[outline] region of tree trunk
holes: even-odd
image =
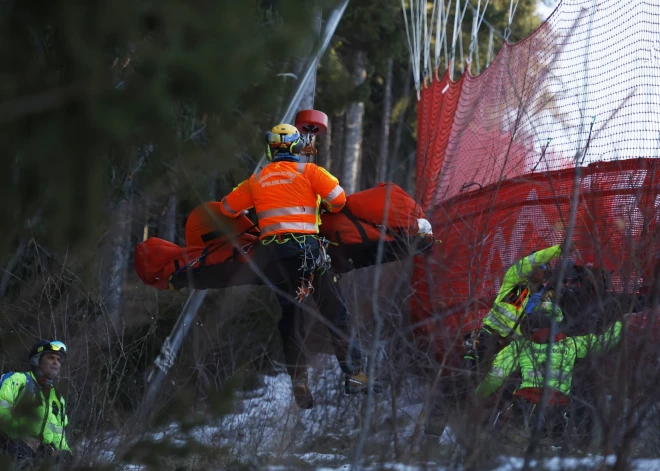
[[[389,147],[390,125],[392,110],[392,88],[393,66],[393,59],[389,58],[387,62],[384,89],[383,113],[381,123],[381,127],[379,149],[378,182],[383,182],[388,180],[387,171],[389,155],[388,156]]]
[[[127,274],[131,241],[132,215],[132,205],[134,190],[133,186],[136,174],[140,172],[146,164],[148,158],[153,151],[153,146],[149,144],[137,149],[137,160],[128,173],[123,185],[123,197],[116,206],[116,212],[115,223],[109,231],[108,241],[105,245],[103,261],[110,259],[111,261],[101,282],[102,286],[101,291],[102,297],[115,334],[120,331],[122,317],[121,312],[122,291]]]
[[[4,296],[6,289],[8,285],[14,269],[21,259],[27,245],[27,238],[21,238],[19,242],[18,246],[13,256],[8,263],[7,267],[6,267],[0,280],[0,299]]]
[[[329,171],[331,171],[332,161],[332,135],[331,122],[329,118],[328,122],[327,133],[320,137],[321,141],[320,146],[318,146],[317,164],[323,167]]]
[[[208,195],[210,201],[218,201],[218,181],[217,174],[215,171],[210,174],[208,185]]]
[[[167,205],[162,212],[159,225],[159,233],[161,238],[171,242],[176,243],[176,220],[177,198],[175,194],[171,194],[168,199]]]
[[[108,278],[104,280],[105,292],[104,298],[107,312],[113,326],[117,332],[121,324],[121,311],[122,289],[125,281],[128,268],[129,252],[131,229],[131,200],[125,199],[119,203],[116,220],[110,235],[109,250],[111,258]]]
[[[416,151],[412,151],[408,156],[406,165],[407,171],[405,183],[405,187],[408,194],[414,197],[416,189],[415,190],[416,174]]]
[[[406,115],[410,98],[412,86],[412,72],[410,63],[409,63],[406,74],[405,82],[401,100],[405,104],[398,117],[397,127],[394,142],[392,156],[393,159],[398,159],[400,150]],[[414,195],[414,189],[415,173],[414,162],[411,170],[409,158],[405,160],[409,160],[404,164],[407,172],[406,173],[404,181],[404,188],[410,195]]]
[[[361,162],[361,147],[363,132],[363,121],[365,109],[365,104],[361,101],[350,103],[346,114],[345,131],[345,138],[342,169],[342,185],[347,194],[350,194],[358,191],[359,173]],[[357,50],[354,56],[352,74],[352,85],[357,88],[364,83],[366,79],[366,55],[365,51]]]
[[[332,123],[332,138],[330,143],[331,167],[325,167],[334,175],[340,178],[340,184],[343,184],[342,167],[344,147],[345,125],[345,113],[338,114],[331,119]]]

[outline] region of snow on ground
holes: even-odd
[[[334,357],[320,354],[318,367],[310,371],[310,385],[314,396],[315,406],[312,410],[305,411],[298,409],[292,397],[290,377],[286,374],[264,378],[264,386],[236,403],[235,412],[225,417],[217,428],[215,436],[209,437],[224,445],[229,445],[239,453],[251,452],[262,453],[286,453],[293,449],[316,448],[313,443],[328,442],[331,450],[347,448],[346,440],[352,441],[360,431],[364,396],[346,396],[343,392],[343,377]],[[337,453],[317,454],[301,455],[311,460],[313,455],[321,456],[320,460],[330,461]],[[388,414],[379,416],[385,419],[391,415],[388,408]]]
[[[574,458],[554,458],[538,461],[534,459],[531,463],[531,469],[547,471],[582,471],[602,469],[602,465],[612,466],[616,461],[615,457],[611,456],[604,459],[600,457]],[[420,466],[414,466],[397,463],[386,463],[377,465],[355,468],[361,471],[463,471],[461,467],[457,468],[431,464]],[[640,459],[633,461],[628,469],[632,471],[657,471],[660,467],[660,459]],[[518,471],[522,469],[524,460],[520,458],[506,458],[502,457],[500,465],[490,471]],[[351,469],[351,464],[345,464],[338,467],[317,467],[314,471],[346,471]],[[284,466],[270,466],[264,469],[268,471],[284,471],[291,468]]]
[[[192,436],[201,443],[226,448],[235,460],[259,469],[274,471],[308,469],[335,471],[354,469],[369,471],[420,471],[424,470],[461,471],[460,459],[455,459],[460,450],[451,431],[447,430],[437,442],[437,446],[445,449],[444,453],[434,457],[423,456],[418,446],[411,450],[409,445],[422,411],[421,399],[414,394],[419,392],[412,383],[408,385],[409,394],[399,400],[396,422],[392,419],[391,397],[388,390],[375,398],[373,422],[364,450],[365,461],[373,464],[352,468],[352,457],[362,431],[365,400],[365,396],[346,396],[343,392],[343,377],[333,356],[318,355],[316,367],[310,371],[310,384],[315,400],[315,408],[306,412],[298,409],[292,397],[290,378],[285,374],[264,377],[262,386],[256,390],[236,393],[233,411],[214,424],[208,424],[193,431]],[[600,469],[603,464],[610,466],[615,463],[615,457],[588,456],[567,458],[552,457],[534,462],[531,468],[551,471]],[[492,471],[516,471],[522,468],[524,459],[514,456],[502,456],[492,463]],[[660,470],[660,459],[636,459],[631,464],[630,471]],[[396,425],[400,448],[411,452],[406,461],[414,465],[398,463],[395,458],[392,437]],[[152,436],[156,440],[167,437],[177,443],[184,436],[175,424]],[[123,468],[137,471],[142,468],[133,466]]]

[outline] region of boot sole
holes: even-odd
[[[361,393],[366,395],[367,393],[368,395],[368,387],[364,386],[358,386],[354,387],[350,386],[345,386],[345,394],[348,395],[356,395]],[[373,388],[374,395],[375,394],[379,394],[383,392],[382,388]]]
[[[314,402],[313,397],[309,389],[301,394],[296,394],[295,389],[293,394],[295,401],[297,405],[300,409],[304,409],[306,410],[314,408]]]

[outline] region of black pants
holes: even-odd
[[[24,442],[21,440],[15,440],[10,438],[3,434],[0,434],[0,464],[7,466],[11,469],[28,469],[35,464],[37,456],[35,452]]]
[[[469,344],[463,359],[463,370],[472,376],[477,385],[488,372],[497,353],[508,344],[508,340],[502,337],[497,333],[493,332],[487,328],[481,328],[476,335],[476,339],[469,338],[465,340],[466,347]]]
[[[23,470],[33,469],[42,464],[46,463],[55,466],[47,469],[59,469],[63,470],[68,469],[72,461],[72,455],[68,452],[61,452],[54,456],[49,446],[40,445],[35,452],[24,441],[10,438],[6,435],[0,432],[0,468],[4,469]]]
[[[559,440],[564,437],[568,424],[568,418],[569,406],[555,404],[546,406],[541,424],[541,432],[543,437],[555,440]],[[520,397],[515,397],[508,410],[509,420],[531,434],[535,428],[540,412],[540,405],[531,403]]]
[[[301,286],[303,278],[308,278],[311,273],[301,270],[304,253],[312,257],[319,257],[319,241],[309,236],[295,235],[299,242],[291,238],[288,242],[280,243],[276,241],[259,247],[255,260],[269,280],[285,294],[276,293],[282,312],[279,328],[288,372],[293,379],[305,379],[307,374],[307,365],[303,348],[305,314],[296,298],[298,290]],[[340,289],[333,272],[329,269],[324,272],[315,271],[312,283],[313,287],[312,295],[322,316],[328,321],[328,328],[337,360],[343,372],[349,374],[361,369],[361,354],[355,342],[350,340],[351,334],[350,316]]]

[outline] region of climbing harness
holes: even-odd
[[[313,284],[314,274],[315,273],[311,273],[307,278],[301,278],[301,284],[298,288],[296,292],[296,298],[299,302],[303,302],[305,298],[312,294],[314,290]]]
[[[260,242],[264,247],[274,243],[281,245],[294,241],[297,244],[300,250],[301,265],[298,271],[302,272],[300,279],[300,285],[296,292],[296,298],[300,303],[314,291],[313,284],[315,273],[320,272],[320,276],[330,269],[331,265],[331,258],[327,252],[327,248],[330,242],[326,238],[308,234],[302,235],[290,234],[277,234],[264,239]],[[314,254],[313,247],[307,243],[307,238],[315,239],[318,243],[318,255]]]
[[[314,277],[316,272],[320,272],[320,276],[330,269],[331,265],[331,259],[327,252],[328,240],[324,238],[315,236],[308,236],[318,240],[318,255],[314,256],[312,247],[304,242],[298,244],[302,250],[301,256],[302,262],[300,270],[302,273],[301,284],[296,293],[298,302],[301,302],[314,291],[313,283]]]

